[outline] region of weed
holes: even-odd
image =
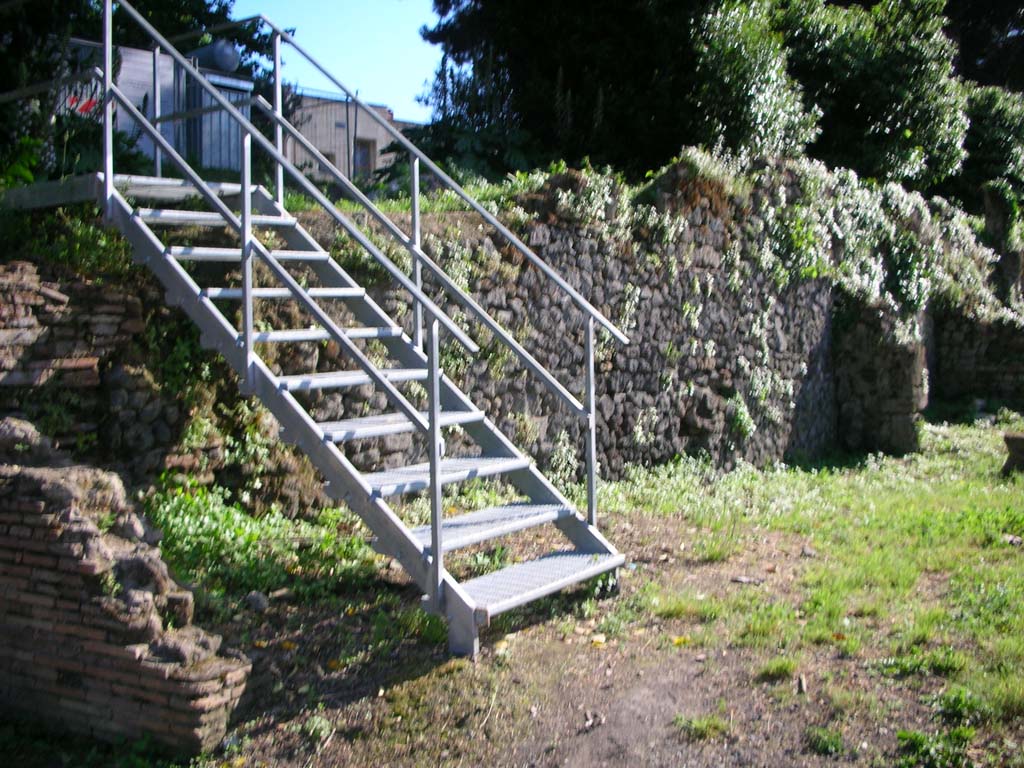
[[[651,610],[659,617],[665,619],[681,619],[706,623],[714,621],[721,615],[722,605],[717,599],[708,597],[702,594],[679,593],[668,596],[656,595],[650,599]]]
[[[916,731],[899,731],[897,735],[899,746],[900,758],[897,764],[898,768],[968,768],[973,764],[967,754],[967,749],[974,737],[974,730],[967,727],[958,727],[949,731],[929,735]]]
[[[755,678],[761,682],[777,683],[790,679],[796,671],[797,663],[794,659],[784,656],[780,656],[766,662],[761,668]]]
[[[691,741],[699,741],[710,740],[725,736],[730,732],[730,726],[726,721],[717,715],[711,715],[692,717],[688,717],[678,713],[673,720],[673,725],[684,739]]]
[[[480,576],[504,568],[508,563],[508,558],[509,554],[507,548],[501,544],[489,549],[473,553],[469,558],[468,568],[471,576]]]
[[[229,491],[215,487],[208,488],[187,486],[160,490],[147,500],[146,513],[165,533],[162,550],[167,563],[186,580],[199,582],[211,593],[244,593],[251,590],[269,591],[288,585],[302,595],[323,595],[335,592],[339,583],[364,583],[374,573],[376,558],[361,536],[341,534],[338,529],[343,514],[335,510],[324,511],[316,523],[289,520],[278,513],[270,512],[257,520],[229,500]]]
[[[944,690],[939,694],[930,699],[931,705],[944,722],[950,725],[974,725],[986,720],[990,714],[986,705],[979,697],[963,686],[954,686]]]
[[[842,734],[838,731],[822,727],[810,727],[805,731],[804,739],[809,751],[822,756],[837,756],[843,753],[845,748]]]

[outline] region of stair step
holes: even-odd
[[[257,343],[292,343],[316,341],[324,341],[333,338],[326,329],[318,328],[283,330],[258,332],[253,334],[253,340]],[[399,338],[403,332],[400,327],[354,327],[342,329],[347,337],[351,339]],[[238,339],[241,341],[243,335],[239,334]]]
[[[122,195],[133,198],[168,201],[179,201],[200,196],[201,192],[190,180],[138,175],[128,175],[116,174],[115,179],[115,186]],[[237,195],[241,192],[241,185],[237,183],[206,181],[207,186],[218,196]]]
[[[337,389],[360,386],[373,383],[372,379],[362,371],[334,371],[282,376],[278,379],[280,388],[285,391],[309,391],[323,389]],[[427,377],[427,369],[403,369],[381,369],[384,378],[393,383],[413,381],[424,381]]]
[[[625,560],[624,555],[604,553],[591,554],[572,550],[554,552],[534,560],[513,565],[496,572],[463,582],[459,585],[476,604],[478,609],[485,611],[488,618],[614,569],[621,566]]]
[[[192,211],[171,209],[137,208],[136,213],[141,219],[149,224],[177,226],[177,225],[206,226],[226,226],[227,222],[219,212],[209,211]],[[253,226],[274,227],[294,227],[298,221],[292,217],[286,217],[271,215],[254,215],[250,218]]]
[[[442,551],[454,550],[574,515],[573,508],[555,504],[534,504],[527,501],[500,506],[490,507],[467,514],[445,519],[442,524]],[[428,555],[432,549],[432,530],[430,524],[413,529],[412,534],[426,549]]]
[[[241,259],[241,247],[229,248],[219,247],[173,246],[166,249],[167,255],[182,261],[205,262],[239,263]],[[319,250],[275,250],[270,253],[279,262],[323,262],[330,260],[330,255],[327,251]]]
[[[364,298],[366,289],[361,288],[310,288],[306,291],[313,299],[341,299]],[[217,287],[205,289],[201,292],[203,296],[213,299],[241,300],[243,295],[242,288],[234,288]],[[288,288],[255,288],[252,292],[253,298],[260,299],[291,299],[295,297]]]
[[[448,458],[441,460],[441,485],[464,481],[471,478],[492,476],[527,468],[533,462],[527,457],[491,457],[484,456],[467,458]],[[387,496],[422,490],[430,486],[429,463],[423,463],[406,466],[363,475],[363,479],[369,484],[375,496]]]
[[[404,414],[398,413],[383,414],[323,423],[318,424],[324,432],[325,438],[334,442],[342,442],[410,432],[415,431],[415,426]],[[454,411],[442,412],[440,420],[442,427],[452,426],[482,421],[486,416],[482,411],[474,410],[472,411]],[[425,412],[420,413],[425,420],[429,415]]]

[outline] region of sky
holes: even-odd
[[[427,43],[420,37],[419,30],[424,24],[432,26],[437,20],[430,0],[234,0],[233,18],[243,18],[261,13],[282,28],[295,28],[295,39],[349,89],[358,90],[361,99],[391,107],[396,118],[418,122],[428,122],[431,110],[415,101],[427,89],[441,57],[440,48]],[[308,88],[338,91],[286,44],[282,53],[284,81]]]

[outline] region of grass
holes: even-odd
[[[841,732],[823,727],[809,727],[805,732],[805,741],[810,752],[823,756],[837,756],[842,754],[845,749],[844,741]]]
[[[688,457],[661,468],[632,471],[624,481],[602,485],[600,503],[606,514],[671,518],[681,540],[664,544],[701,553],[701,542],[714,541],[732,553],[767,535],[813,549],[817,556],[802,560],[795,590],[782,596],[766,588],[712,589],[709,594],[659,587],[650,597],[647,614],[661,620],[707,624],[706,638],[712,643],[760,651],[753,673],[761,679],[783,679],[794,671],[790,659],[800,648],[834,648],[841,658],[860,658],[883,679],[946,679],[950,691],[939,708],[941,714],[966,710],[964,722],[1009,722],[1024,715],[1024,574],[1020,551],[1004,538],[1024,533],[1024,478],[999,476],[1005,453],[1001,432],[1024,427],[1022,416],[1003,409],[997,425],[923,423],[921,453],[901,458],[872,455],[855,460],[808,467],[776,467],[761,471],[745,466],[720,477],[706,463]]]
[[[673,725],[684,739],[691,741],[700,741],[711,740],[728,735],[730,728],[729,723],[717,715],[710,715],[690,717],[677,714],[673,720]]]
[[[756,679],[761,682],[777,683],[791,679],[797,668],[797,664],[796,660],[788,657],[780,656],[772,659],[765,663],[756,675]]]

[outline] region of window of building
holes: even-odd
[[[336,156],[334,152],[321,151],[321,153],[330,164],[336,166]],[[321,173],[329,173],[327,166],[322,163],[318,163],[318,168]]]

